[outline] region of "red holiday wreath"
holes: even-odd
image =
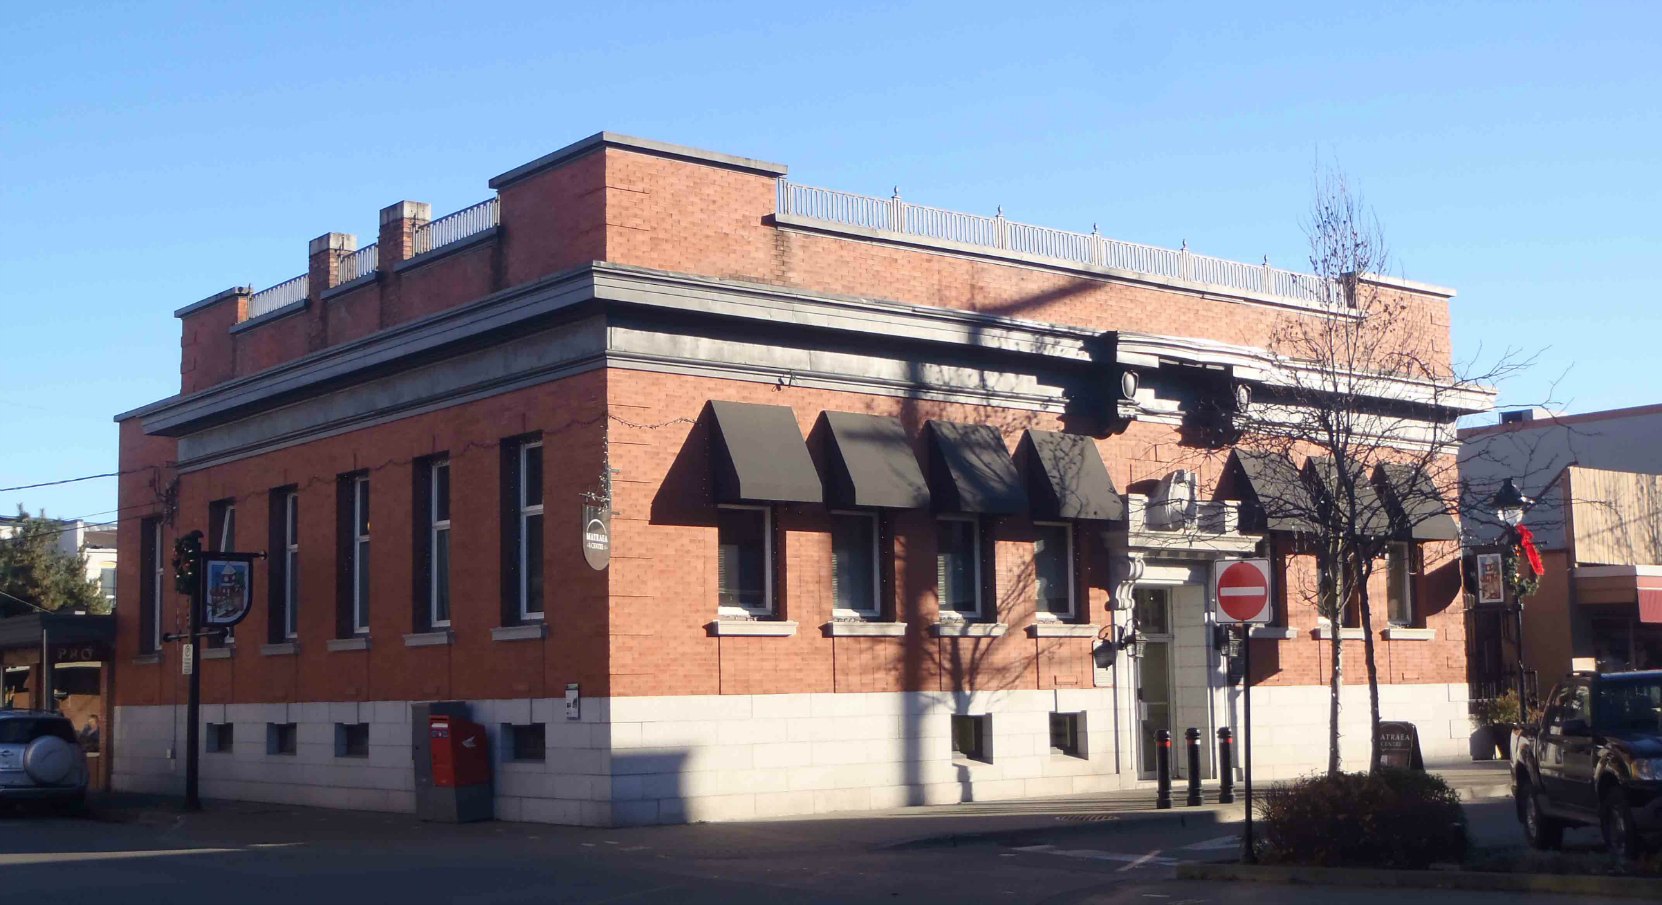
[[[1518,542],[1508,557],[1509,579],[1516,597],[1530,596],[1538,590],[1544,570],[1544,566],[1532,530],[1521,525],[1516,528]],[[1527,570],[1520,567],[1520,560],[1527,565]]]

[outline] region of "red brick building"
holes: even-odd
[[[401,810],[412,807],[411,702],[463,700],[494,733],[499,817],[596,824],[744,817],[1125,788],[1147,781],[1154,730],[1234,726],[1240,690],[1212,633],[1211,561],[1268,551],[1283,571],[1304,568],[1254,495],[1265,469],[1195,437],[1275,380],[1265,345],[1284,318],[1329,317],[1297,274],[792,184],[782,165],[602,133],[496,177],[490,201],[436,221],[415,201],[384,208],[375,246],[333,232],[313,241],[306,275],[259,293],[236,287],[182,309],[181,393],[121,416],[122,557],[115,785],[175,789],[184,684],[177,645],[157,642],[185,617],[163,574],[173,536],[200,528],[214,547],[264,551],[251,618],[203,653],[205,795]],[[1405,541],[1389,624],[1338,629],[1359,664],[1361,631],[1378,632],[1386,716],[1415,720],[1429,758],[1466,752],[1465,656],[1457,545],[1449,533]],[[1254,646],[1259,776],[1291,775],[1323,762],[1328,628],[1277,577],[1282,625],[1258,630]],[[1412,306],[1447,355],[1449,290],[1381,279]],[[609,565],[585,560],[585,506],[610,504]],[[1366,758],[1365,699],[1359,686],[1347,710],[1350,759]],[[1145,641],[1135,659],[1114,642],[1132,630]]]

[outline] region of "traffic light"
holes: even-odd
[[[198,586],[198,573],[203,535],[201,531],[193,531],[176,539],[174,545],[174,557],[172,562],[177,593],[187,595],[194,594]]]

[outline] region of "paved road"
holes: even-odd
[[[119,814],[120,820],[0,817],[0,897],[15,902],[299,903],[448,902],[476,905],[523,903],[772,902],[1134,903],[1401,901],[1403,893],[1372,895],[1369,891],[1182,882],[1171,879],[1178,862],[1234,858],[1238,829],[1233,811],[1214,810],[1112,816],[1011,814],[933,818],[854,818],[605,830],[497,823],[454,826],[422,824],[407,816],[226,803],[189,817],[158,809]],[[1483,845],[1514,841],[1518,833],[1506,802],[1470,806],[1474,833]],[[1508,893],[1507,905],[1536,900]],[[1418,900],[1436,902],[1435,894],[1411,893]],[[1460,902],[1491,901],[1462,893]]]

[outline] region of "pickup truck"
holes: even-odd
[[[1539,721],[1519,728],[1512,750],[1512,786],[1519,819],[1530,845],[1541,850],[1559,848],[1565,827],[1598,825],[1611,852],[1624,860],[1640,857],[1652,837],[1662,831],[1662,671],[1615,673],[1574,673],[1562,680],[1547,698]]]

